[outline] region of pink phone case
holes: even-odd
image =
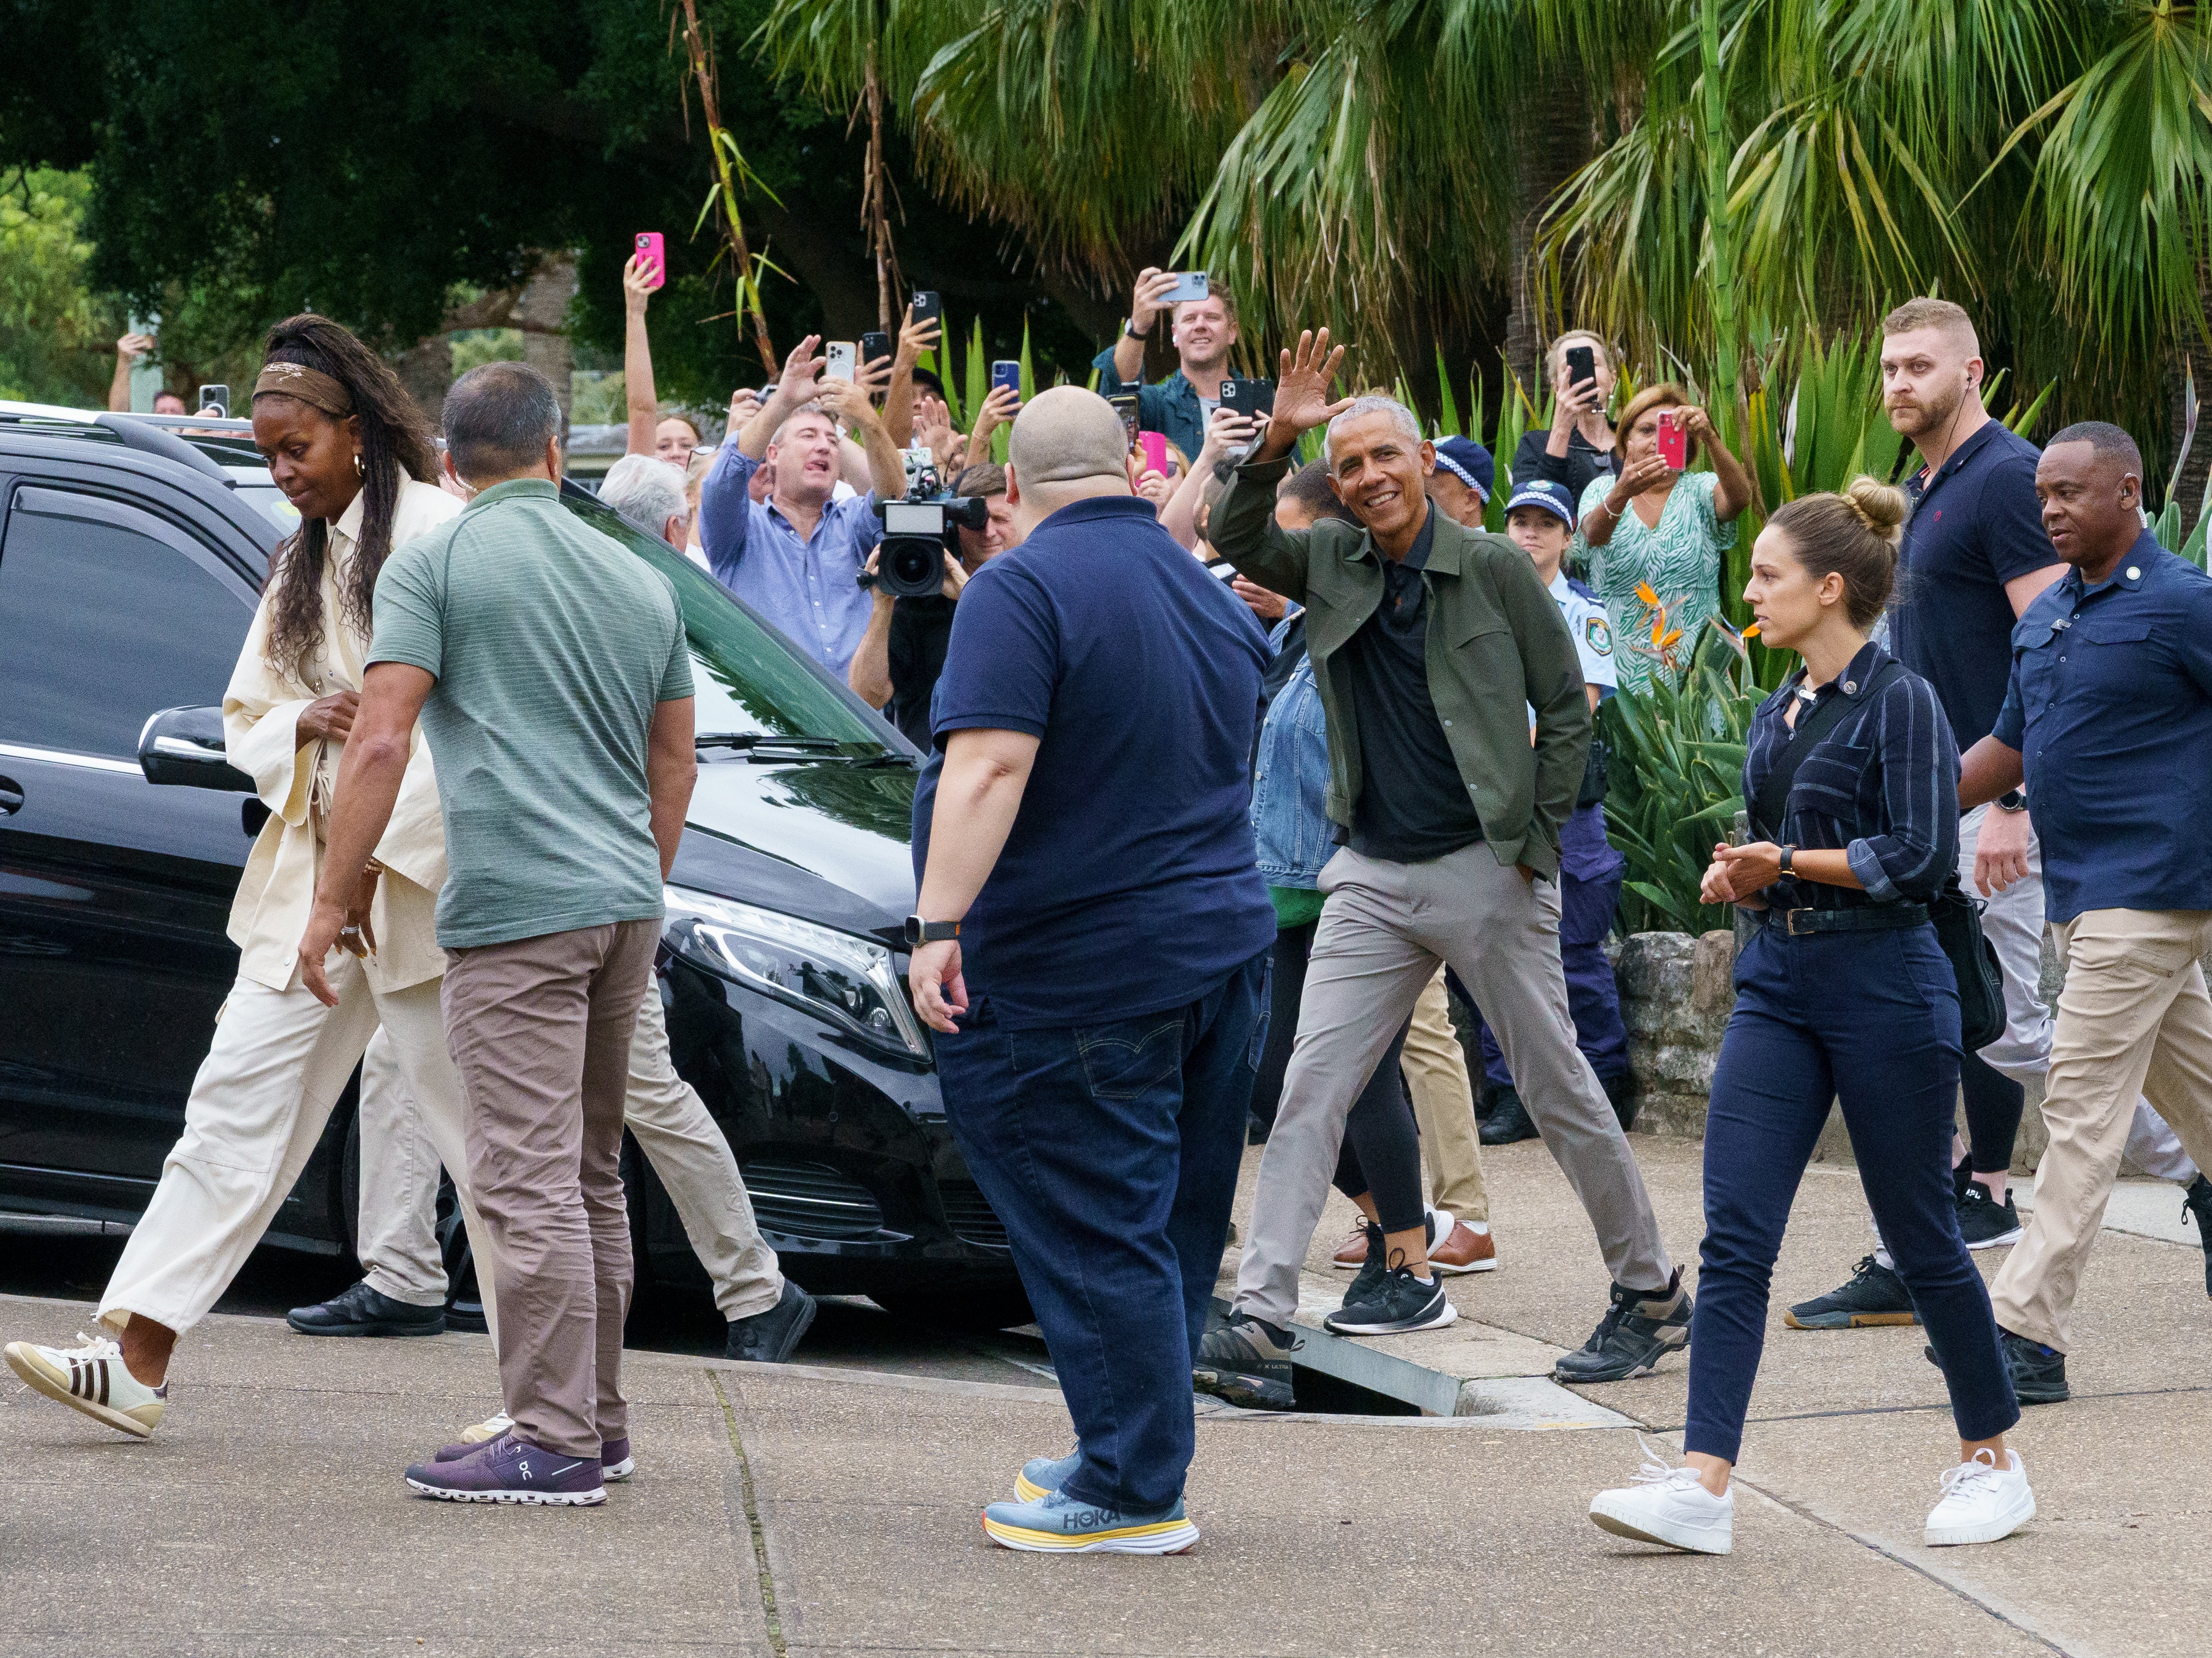
[[[1165,476],[1170,469],[1166,437],[1160,432],[1140,431],[1138,435],[1139,445],[1144,453],[1146,468]]]
[[[657,289],[665,282],[665,240],[663,233],[639,233],[635,239],[637,255],[649,262],[651,275],[650,287]]]
[[[1687,433],[1676,423],[1674,410],[1663,410],[1659,413],[1656,441],[1659,455],[1672,470],[1681,471],[1686,465]]]

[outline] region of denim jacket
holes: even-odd
[[[1302,661],[1269,706],[1262,730],[1254,780],[1251,813],[1260,872],[1270,886],[1315,890],[1320,871],[1336,850],[1333,828],[1323,807],[1330,774],[1325,719],[1310,659]]]

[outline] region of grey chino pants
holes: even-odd
[[[1349,1108],[1441,961],[1451,966],[1479,1001],[1501,1045],[1528,1112],[1591,1219],[1611,1278],[1633,1291],[1662,1291],[1674,1272],[1638,1167],[1595,1076],[1577,1046],[1561,966],[1558,884],[1545,878],[1532,884],[1480,842],[1437,859],[1404,865],[1340,849],[1319,877],[1327,898],[1309,964],[1295,1044],[1276,1120],[1261,1160],[1249,1240],[1240,1264],[1237,1309],[1278,1326],[1288,1324],[1298,1302],[1298,1274],[1322,1211]]]

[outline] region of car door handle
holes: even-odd
[[[0,776],[0,815],[10,815],[21,809],[24,803],[24,796],[21,787],[13,779]]]

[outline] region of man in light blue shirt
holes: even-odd
[[[857,578],[882,532],[875,501],[904,494],[903,460],[866,395],[850,381],[823,379],[818,337],[809,336],[788,357],[774,392],[719,456],[701,491],[701,533],[711,570],[722,583],[842,683],[868,623],[872,601]],[[870,494],[832,499],[843,467],[838,421],[850,424],[866,451],[873,489]],[[753,501],[748,486],[764,459],[775,471],[768,500]]]

